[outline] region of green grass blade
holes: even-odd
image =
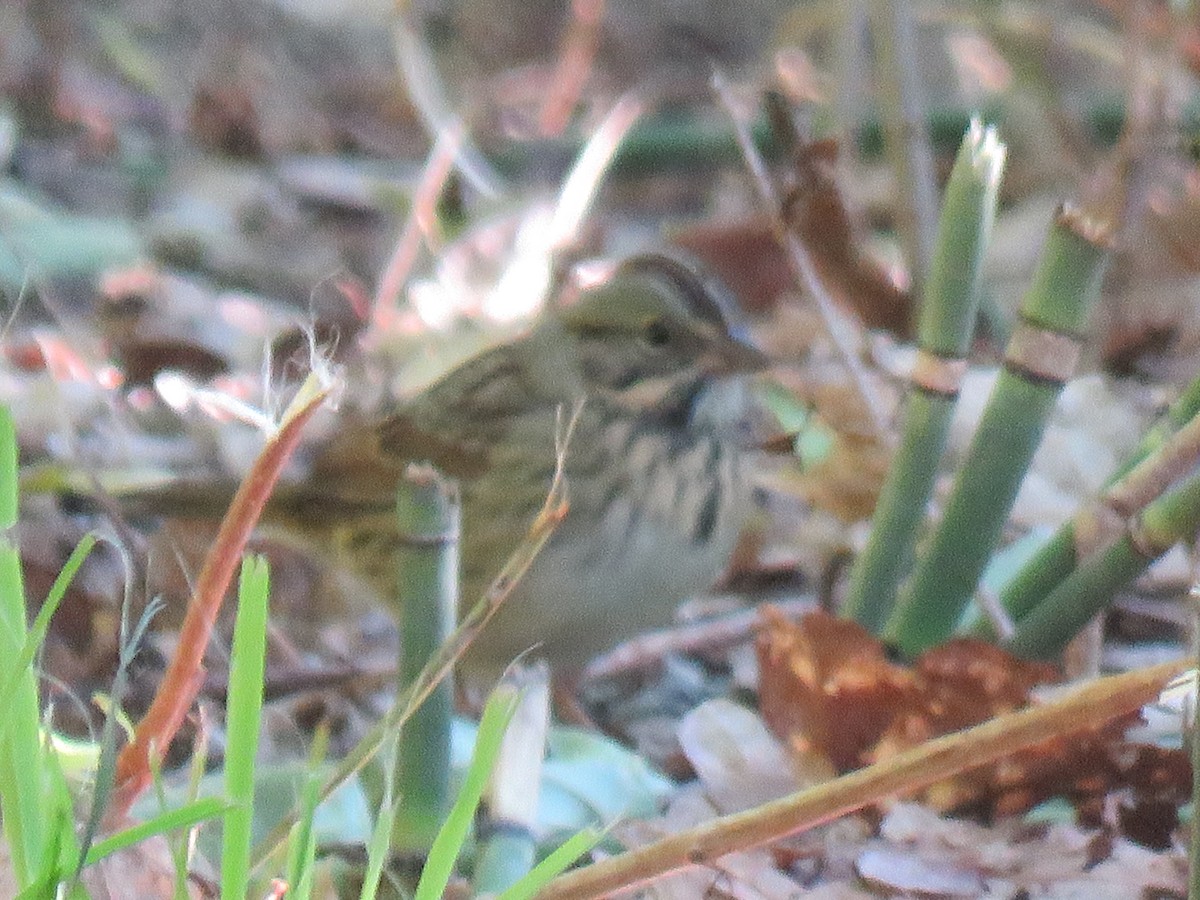
[[[47,865],[44,857],[48,810],[44,806],[42,792],[43,758],[39,708],[36,679],[30,667],[17,669],[17,676],[5,714],[7,725],[0,736],[0,815],[9,847],[12,869],[18,886],[23,888]],[[25,594],[19,553],[12,530],[17,521],[17,447],[13,420],[7,407],[0,405],[0,660],[18,660],[28,641]]]
[[[221,862],[221,892],[223,897],[245,897],[249,881],[249,864],[253,811],[255,764],[260,731],[269,593],[269,567],[264,557],[253,555],[244,558],[240,577],[229,681],[227,712],[228,745],[225,760],[225,792],[230,806],[224,817]]]
[[[317,729],[309,756],[309,773],[305,781],[297,822],[291,833],[288,857],[287,878],[290,888],[289,895],[297,900],[305,900],[312,888],[316,844],[314,826],[315,812],[320,800],[321,779],[319,769],[327,751],[329,734],[327,726],[323,724]]]
[[[518,695],[514,688],[501,684],[493,693],[486,704],[478,730],[474,752],[463,782],[445,823],[435,838],[416,890],[413,900],[436,900],[442,896],[448,884],[460,851],[472,824],[476,810],[499,753],[502,739],[518,703]]]
[[[526,874],[523,878],[499,895],[496,900],[528,900],[582,856],[592,850],[604,836],[605,831],[587,828],[578,832],[558,847]]]
[[[5,405],[0,405],[0,530],[11,530],[18,523],[18,454],[14,423],[9,408]]]
[[[392,790],[394,774],[394,764],[389,764],[384,774],[384,791],[373,829],[367,847],[367,864],[364,871],[360,900],[375,900],[387,859],[397,803]],[[383,747],[380,758],[394,762],[395,756],[394,747]]]
[[[70,871],[62,866],[60,859],[65,836],[73,839],[71,832],[71,809],[70,805],[54,814],[47,814],[46,819],[49,824],[49,836],[42,859],[41,869],[26,888],[17,897],[33,900],[58,896],[64,879],[64,874]]]
[[[161,835],[180,829],[189,828],[222,815],[229,808],[224,798],[202,798],[183,806],[157,815],[148,820],[97,841],[89,849],[84,860],[84,866],[91,865],[111,854],[154,836]]]
[[[20,655],[0,680],[0,709],[8,709],[14,691],[23,672],[30,666],[45,640],[51,620],[78,570],[97,541],[96,535],[87,534],[76,546],[56,578],[29,631]],[[0,738],[10,718],[4,716],[0,721]]]

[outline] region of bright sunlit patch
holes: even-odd
[[[589,211],[603,178],[621,142],[641,114],[642,105],[632,94],[620,98],[590,138],[561,188],[552,219],[549,223],[549,233],[542,238],[547,243],[547,251],[556,250],[574,240],[581,224]]]
[[[423,169],[414,195],[410,213],[391,256],[379,278],[373,303],[375,324],[383,326],[390,320],[412,272],[423,244],[433,249],[440,245],[442,238],[437,212],[437,205],[465,138],[465,131],[460,121],[439,129],[437,140]]]
[[[532,254],[519,256],[506,268],[495,288],[484,301],[484,312],[490,318],[503,324],[531,316],[541,307],[550,278],[550,267],[546,256]]]
[[[482,311],[488,317],[500,323],[514,322],[535,315],[544,304],[551,280],[552,265],[556,254],[576,240],[580,226],[590,210],[602,180],[620,143],[641,114],[642,104],[631,94],[619,99],[590,138],[565,181],[552,208],[536,207],[522,220],[515,240],[512,258],[483,302]]]
[[[586,290],[597,286],[611,278],[616,266],[611,260],[601,259],[595,259],[582,262],[574,268],[571,275],[572,283],[581,290]]]
[[[482,311],[488,317],[498,322],[512,322],[528,316],[540,309],[550,282],[550,245],[548,240],[552,214],[546,209],[539,209],[524,220],[518,233],[513,257],[483,302]]]
[[[216,421],[241,421],[269,434],[276,430],[277,426],[272,417],[226,390],[202,388],[186,376],[176,371],[163,371],[156,375],[154,381],[155,389],[164,402],[178,413],[183,414],[193,407]]]
[[[446,329],[452,324],[456,314],[453,296],[446,286],[439,281],[431,279],[423,279],[413,282],[408,288],[408,299],[422,321],[428,327],[437,330]]]
[[[178,372],[168,370],[157,373],[154,379],[154,387],[160,398],[170,407],[177,412],[181,413],[185,412],[191,402],[191,387],[187,378]]]

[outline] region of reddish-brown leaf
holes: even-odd
[[[757,639],[761,709],[767,724],[797,752],[826,758],[841,772],[884,760],[932,738],[960,730],[1028,705],[1034,688],[1057,681],[1058,673],[1051,665],[1017,659],[1001,649],[976,639],[956,639],[926,653],[910,668],[889,662],[880,642],[856,624],[816,611],[794,622],[765,607]],[[1156,804],[1184,802],[1190,789],[1190,770],[1183,752],[1130,744],[1124,737],[1130,718],[1101,725],[1095,731],[1068,735],[934,785],[925,792],[924,800],[939,810],[977,809],[987,815],[1017,814],[1052,796],[1064,796],[1076,804],[1083,820],[1098,826],[1104,821],[1105,801],[1115,790],[1128,789],[1132,798],[1119,825],[1161,838],[1163,830],[1147,823],[1144,810]]]

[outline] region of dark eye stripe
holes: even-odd
[[[644,336],[646,341],[653,347],[664,347],[671,339],[671,331],[669,326],[661,319],[652,319],[646,325],[644,329]]]
[[[706,544],[713,536],[716,527],[721,498],[721,481],[719,477],[714,479],[705,496],[704,501],[700,508],[693,526],[692,537],[693,543],[700,545]]]
[[[730,323],[738,321],[739,316],[727,291],[712,279],[706,279],[695,269],[677,258],[660,254],[644,254],[628,258],[620,265],[619,272],[642,272],[664,280],[684,301],[688,311],[697,318],[714,326],[723,334],[728,332]]]

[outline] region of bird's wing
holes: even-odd
[[[324,473],[345,483],[348,470],[360,472],[355,479],[368,491],[387,473],[398,473],[409,462],[430,462],[445,474],[468,481],[488,470],[498,447],[506,445],[513,429],[527,425],[530,417],[554,406],[539,378],[526,367],[520,343],[498,346],[464,363],[418,394],[400,402],[383,420],[346,427],[314,463],[313,471],[319,479]]]
[[[526,372],[513,348],[507,345],[491,350],[463,364],[418,395],[405,402],[375,427],[377,445],[383,456],[396,460],[430,462],[446,474],[460,478],[473,478],[488,469],[490,450],[505,438],[515,418],[528,408],[530,401]]]

